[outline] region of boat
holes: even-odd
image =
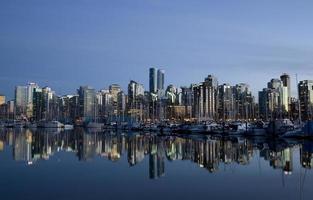
[[[205,124],[194,124],[189,127],[189,131],[192,133],[200,133],[209,132],[210,130],[209,126]]]
[[[43,128],[62,128],[65,126],[63,124],[58,121],[47,121],[49,122],[44,122],[42,125]]]
[[[73,130],[74,128],[74,126],[70,124],[65,124],[64,126],[64,130]]]
[[[229,130],[228,133],[229,134],[241,134],[251,131],[252,127],[250,123],[246,122],[233,122],[228,125]]]
[[[86,128],[90,128],[101,129],[105,126],[104,125],[103,123],[91,122],[87,124]]]
[[[30,129],[34,128],[37,128],[37,124],[36,123],[26,122],[25,127],[26,128],[32,128]]]
[[[288,131],[281,136],[286,138],[290,137],[299,138],[313,138],[313,121],[311,120],[307,121],[301,128],[297,128],[293,130],[289,131]]]
[[[274,136],[278,136],[282,135],[288,131],[293,131],[295,128],[293,123],[292,123],[290,119],[278,119],[270,122],[267,129],[267,133],[270,135]]]

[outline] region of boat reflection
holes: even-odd
[[[164,176],[166,161],[190,161],[202,168],[206,169],[211,173],[218,172],[221,165],[248,165],[254,157],[263,158],[274,169],[279,169],[286,174],[291,174],[293,170],[293,156],[296,148],[300,148],[300,161],[302,168],[311,169],[313,165],[313,141],[304,141],[258,138],[223,137],[201,136],[186,136],[182,135],[170,136],[162,136],[155,134],[103,132],[91,131],[87,131],[83,129],[76,129],[72,131],[65,131],[61,132],[44,129],[30,130],[12,130],[8,129],[0,131],[0,152],[6,148],[12,149],[14,161],[23,161],[28,164],[33,164],[41,160],[47,160],[60,151],[74,153],[80,161],[87,161],[99,157],[115,162],[126,156],[129,166],[134,166],[148,158],[149,168],[149,178],[154,179]]]

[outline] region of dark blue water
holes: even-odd
[[[313,164],[313,142],[292,140],[277,140],[262,138],[227,138],[204,136],[162,136],[155,134],[125,133],[107,132],[103,133],[95,132],[89,132],[79,129],[74,131],[64,132],[57,132],[41,130],[32,131],[28,130],[1,130],[0,135],[0,189],[1,199],[62,199],[66,200],[71,199],[277,199],[313,199],[313,176],[311,168]]]

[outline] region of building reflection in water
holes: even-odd
[[[120,160],[125,153],[128,162],[130,166],[134,166],[148,158],[149,168],[149,178],[156,179],[165,175],[166,160],[171,161],[180,160],[193,162],[198,166],[206,169],[211,173],[217,172],[221,164],[226,165],[233,164],[244,165],[248,165],[254,156],[259,156],[269,163],[272,168],[281,170],[286,174],[291,174],[293,170],[293,152],[296,147],[300,146],[300,161],[303,168],[311,169],[313,165],[313,143],[309,141],[289,144],[288,141],[278,140],[256,140],[240,138],[223,138],[187,136],[159,136],[155,134],[138,134],[134,133],[128,134],[109,132],[102,133],[94,131],[86,131],[83,129],[75,129],[75,131],[69,131],[59,132],[51,130],[13,130],[3,130],[0,133],[0,151],[4,151],[6,145],[13,150],[13,159],[17,161],[22,161],[28,164],[32,164],[39,160],[47,160],[55,153],[60,151],[71,152],[75,153],[80,161],[84,161],[91,160],[96,157],[102,157],[114,162]]]

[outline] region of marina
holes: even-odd
[[[35,198],[56,199],[60,197],[67,199],[82,199],[117,198],[121,199],[131,196],[141,199],[145,199],[152,194],[151,199],[168,198],[177,198],[181,199],[200,198],[227,199],[231,198],[240,199],[284,199],[288,198],[303,200],[311,199],[313,194],[310,188],[313,182],[313,141],[301,139],[256,137],[249,137],[230,135],[226,136],[216,135],[190,134],[168,135],[148,132],[102,131],[91,129],[77,128],[73,130],[38,129],[34,130],[28,129],[1,129],[0,134],[0,175],[6,179],[0,179],[0,191],[5,199],[31,199]],[[52,196],[44,195],[53,187],[54,192]],[[191,183],[193,187],[192,192],[188,189]],[[160,195],[157,188],[163,188]],[[128,192],[115,192],[124,189]],[[32,188],[36,188],[36,193]]]

